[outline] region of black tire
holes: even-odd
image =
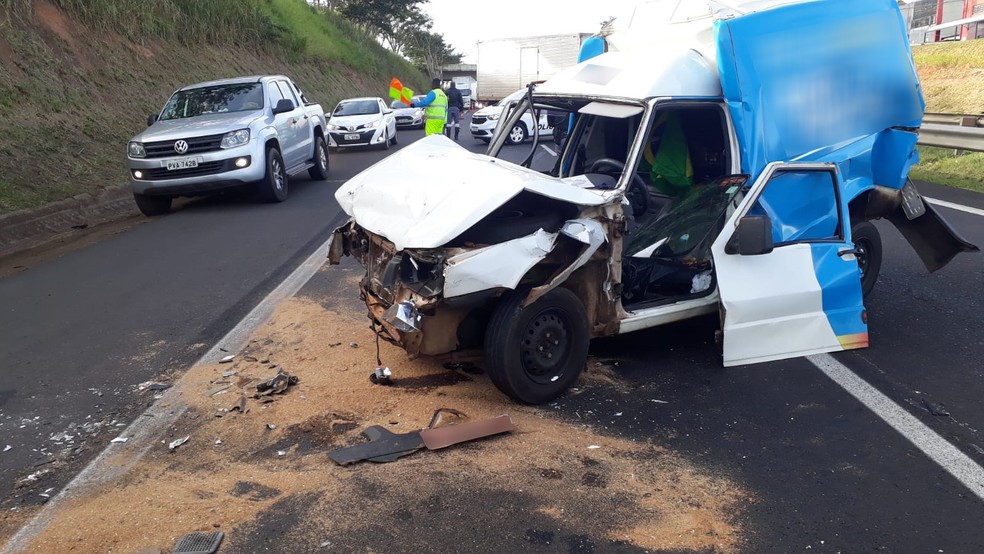
[[[882,245],[880,234],[875,226],[866,220],[852,224],[852,237],[855,247],[863,253],[856,256],[861,274],[861,285],[863,296],[867,297],[874,287],[877,280],[882,262]]]
[[[389,150],[391,145],[391,142],[389,137],[388,130],[384,130],[384,140],[379,147],[383,150]]]
[[[576,295],[567,289],[556,288],[525,308],[520,307],[530,289],[521,289],[504,295],[489,321],[485,338],[485,356],[487,372],[498,389],[516,401],[528,404],[539,404],[550,401],[560,396],[577,381],[586,363],[589,339],[587,315],[583,305]]]
[[[141,213],[146,216],[154,216],[166,214],[171,209],[172,199],[170,196],[153,196],[134,193],[134,199]]]
[[[267,149],[266,168],[266,172],[264,178],[260,183],[260,195],[263,200],[271,203],[284,201],[287,197],[288,193],[288,176],[280,153],[278,149],[272,147]]]
[[[512,129],[506,139],[506,143],[512,145],[518,144],[524,142],[528,137],[528,132],[524,123],[520,120]]]
[[[491,139],[485,138],[480,138],[477,140],[479,140],[486,144],[487,145],[490,143]]]
[[[397,135],[398,135],[397,131],[394,131],[394,135],[391,137],[390,142],[391,145],[397,145],[398,141],[397,140]]]
[[[328,150],[325,141],[323,137],[317,136],[315,140],[314,154],[313,158],[315,165],[308,170],[309,175],[312,180],[326,180],[328,176],[329,162]]]

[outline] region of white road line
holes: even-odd
[[[848,392],[916,446],[920,450],[969,489],[979,498],[984,500],[984,469],[957,448],[853,372],[827,353],[807,357],[807,359]]]
[[[933,204],[956,210],[962,211],[976,215],[984,216],[984,210],[963,205],[949,202],[946,201],[928,197],[922,197],[927,201]]]
[[[556,157],[557,153],[546,145],[541,144],[541,147],[548,152],[551,156]]]
[[[182,392],[179,379],[176,387],[138,416],[134,422],[118,435],[130,438],[126,443],[109,445],[56,495],[48,501],[43,509],[11,538],[3,550],[5,554],[23,551],[50,523],[61,506],[89,486],[107,483],[125,473],[136,464],[151,447],[160,446],[160,439],[166,436],[166,431],[189,407],[182,400]],[[295,295],[325,263],[330,239],[315,250],[303,263],[272,291],[231,330],[197,361],[193,366],[215,363],[228,353],[220,349],[236,352],[246,345],[250,335],[269,318],[280,302]],[[124,464],[120,462],[123,454],[128,455]]]

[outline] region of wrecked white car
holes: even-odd
[[[901,230],[931,271],[942,267],[959,252],[972,250],[906,180],[924,107],[897,6],[886,0],[833,0],[709,18],[714,37],[703,49],[661,47],[659,56],[610,51],[557,75],[508,109],[498,129],[507,129],[529,109],[570,113],[569,132],[556,157],[544,154],[536,138],[522,165],[495,158],[508,137],[498,130],[486,155],[472,154],[442,136],[429,136],[365,170],[337,190],[336,199],[352,220],[335,231],[329,253],[331,264],[350,254],[367,269],[359,288],[380,337],[404,348],[412,358],[484,351],[485,368],[498,389],[520,402],[541,403],[557,397],[575,382],[584,367],[590,339],[624,333],[710,313],[718,313],[725,366],[868,346],[867,320],[862,297],[874,285],[881,259],[881,242],[870,219],[886,217]],[[860,21],[878,32],[879,40],[831,52],[821,48],[797,52],[796,64],[829,81],[811,95],[789,96],[786,57],[758,58],[781,41],[819,43]],[[892,86],[860,91],[826,69],[845,64],[856,72],[872,71]],[[797,29],[790,21],[809,22]]]

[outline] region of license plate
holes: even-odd
[[[168,171],[199,167],[199,158],[187,158],[185,159],[169,160],[165,162],[165,166]]]
[[[358,134],[345,134],[344,136],[344,140],[358,140],[362,137]]]
[[[902,207],[907,219],[912,220],[923,215],[926,210],[922,197],[913,185],[911,181],[907,181],[901,190],[902,200]]]

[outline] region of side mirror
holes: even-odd
[[[393,113],[393,110],[391,109],[387,109],[389,110],[384,111],[384,115],[391,114]]]
[[[280,99],[277,103],[273,110],[273,115],[289,112],[294,110],[295,108],[293,101],[288,99]]]
[[[158,119],[158,114],[152,114],[147,117],[147,125],[150,126],[154,124]]]
[[[737,231],[733,237],[732,242],[737,238],[737,253],[744,256],[759,255],[772,252],[774,248],[771,221],[767,215],[744,216],[739,222]],[[730,253],[734,253],[734,245],[730,245]]]

